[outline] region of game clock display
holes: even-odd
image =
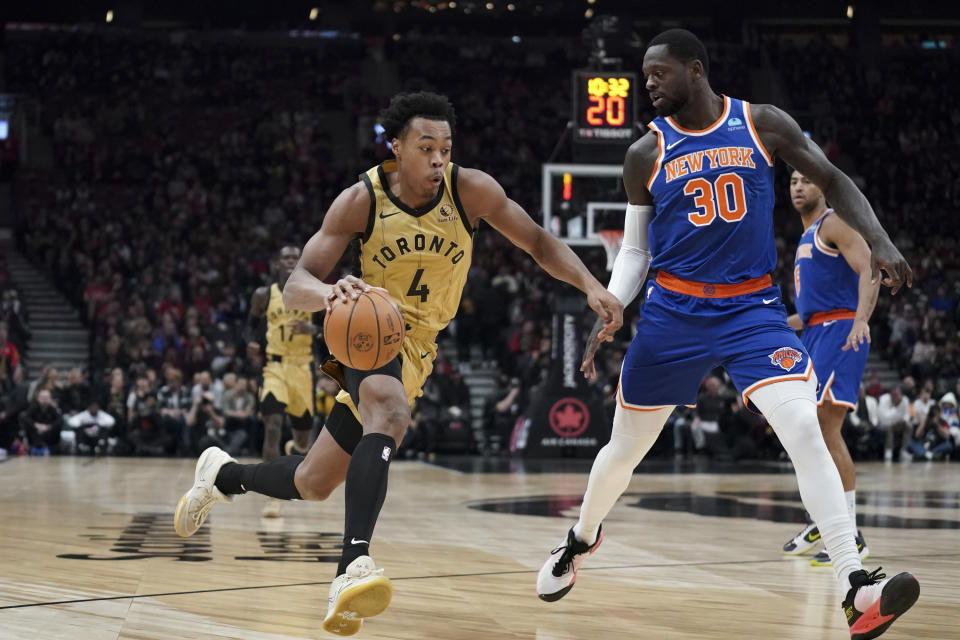
[[[634,127],[636,120],[636,107],[635,94],[638,84],[637,73],[607,72],[588,70],[575,70],[573,74],[573,106],[574,142],[630,144],[635,138]]]

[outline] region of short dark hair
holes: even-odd
[[[705,75],[709,76],[709,59],[705,46],[696,35],[685,29],[674,28],[660,33],[649,42],[648,48],[658,45],[666,45],[670,55],[686,63],[696,59],[700,61],[703,67]]]
[[[417,117],[448,122],[452,132],[454,128],[456,119],[455,111],[447,96],[434,93],[421,91],[414,93],[401,93],[394,96],[387,107],[379,113],[380,124],[384,127],[387,139],[401,138],[406,132],[411,121]]]

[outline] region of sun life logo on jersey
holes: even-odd
[[[728,130],[737,130],[745,128],[741,119],[737,117],[731,117],[727,122]]]
[[[439,210],[439,217],[437,218],[437,222],[442,223],[447,222],[451,222],[456,220],[455,212],[451,206],[445,203],[440,205]]]
[[[792,370],[802,359],[802,353],[796,349],[791,347],[781,347],[769,355],[772,364],[776,365],[787,371]]]

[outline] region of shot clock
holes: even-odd
[[[581,70],[575,70],[573,74],[573,119],[574,125],[573,138],[576,143],[630,144],[635,138],[636,106],[635,94],[638,89],[638,75],[632,72]]]

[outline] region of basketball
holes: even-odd
[[[382,290],[373,288],[354,299],[343,302],[336,300],[324,320],[324,338],[330,352],[342,364],[358,370],[372,370],[384,366],[399,354],[405,334],[405,324],[401,310],[391,297]]]

